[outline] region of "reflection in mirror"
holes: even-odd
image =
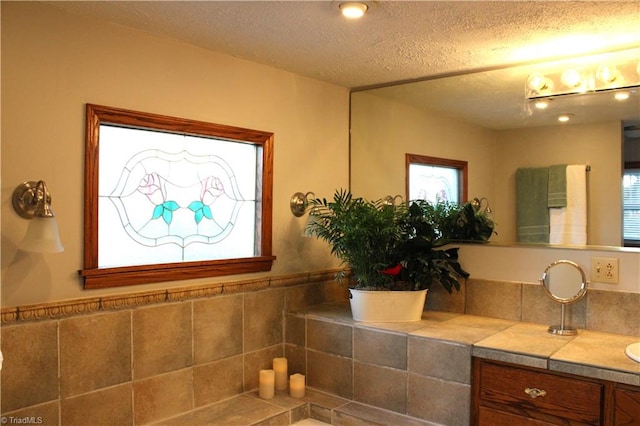
[[[512,67],[414,82],[353,92],[351,96],[351,190],[370,199],[389,193],[400,193],[405,182],[405,175],[403,158],[406,153],[468,161],[469,185],[469,199],[482,196],[490,199],[497,228],[496,243],[511,243],[516,241],[516,195],[515,173],[519,167],[545,167],[556,164],[590,164],[587,212],[588,216],[587,245],[619,247],[623,245],[622,226],[622,189],[623,139],[626,146],[632,143],[632,138],[625,139],[624,127],[640,124],[640,95],[635,87],[625,101],[616,101],[608,91],[554,97],[545,110],[536,110],[526,96],[525,86],[529,75],[548,66],[548,63]],[[573,120],[559,125],[556,119],[560,112],[573,114]],[[640,147],[636,150],[624,150],[638,154],[638,159],[624,158],[640,161]],[[631,54],[640,59],[640,49],[632,49]],[[571,62],[567,60],[552,63],[565,66]]]
[[[422,199],[434,203],[442,202],[460,204],[467,201],[467,162],[418,155],[406,154],[406,200]]]
[[[577,334],[577,329],[566,325],[565,305],[579,301],[586,294],[587,288],[587,282],[585,274],[581,267],[577,264],[568,260],[559,260],[548,266],[544,272],[541,281],[542,286],[551,299],[561,304],[561,321],[559,325],[553,325],[549,327],[548,331],[553,334],[566,335],[573,335]]]

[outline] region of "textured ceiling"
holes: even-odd
[[[56,1],[48,3],[76,14],[87,15],[181,40],[195,45],[350,88],[362,87],[432,76],[609,49],[640,45],[640,1],[366,1],[370,11],[359,21],[348,20],[340,15],[336,1]]]
[[[348,20],[339,14],[339,1],[58,1],[44,2],[74,14],[88,16],[183,41],[191,44],[356,90],[418,80],[415,84],[389,87],[375,91],[378,95],[395,98],[422,107],[439,110],[449,115],[494,129],[549,125],[556,121],[552,110],[545,114],[532,113],[522,93],[528,70],[525,66],[499,69],[510,65],[532,63],[599,52],[640,47],[640,0],[624,1],[363,1],[369,5],[369,12],[360,20]],[[573,123],[621,119],[628,123],[640,123],[640,95],[637,90],[625,105],[613,105],[609,97],[572,98],[554,103],[555,108],[575,115]],[[469,74],[451,78],[431,80],[434,76]]]

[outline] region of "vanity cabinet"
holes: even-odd
[[[615,404],[613,425],[617,426],[640,426],[640,388],[622,385],[616,385],[615,392]]]
[[[489,360],[474,358],[472,386],[473,394],[472,412],[473,424],[477,426],[564,425],[640,426],[640,388],[606,381],[570,375],[537,368],[527,367]]]
[[[604,385],[597,381],[585,380],[549,372],[545,370],[523,367],[483,360],[475,358],[474,363],[474,387],[475,425],[490,426],[526,424],[535,425],[555,425],[560,424],[583,425],[602,425],[602,416],[604,396]]]

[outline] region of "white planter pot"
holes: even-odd
[[[349,289],[350,296],[350,303],[353,319],[357,321],[368,322],[407,322],[418,321],[421,319],[426,299],[427,290],[411,291],[374,291]]]

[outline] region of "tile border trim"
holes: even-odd
[[[279,288],[312,283],[326,281],[333,281],[338,269],[327,270],[277,276],[268,276],[236,281],[222,282],[215,282],[206,284],[128,293],[86,298],[0,308],[0,325],[4,326],[25,321],[38,321],[56,319],[102,311],[129,309],[154,304],[174,302],[242,292],[262,290],[270,288]]]

